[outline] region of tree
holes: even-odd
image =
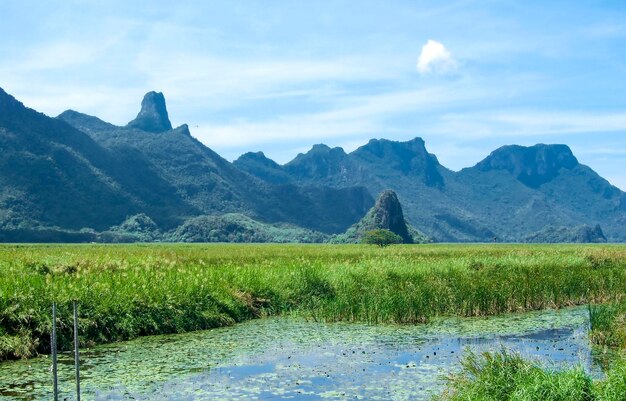
[[[370,244],[377,245],[383,247],[393,244],[399,244],[403,242],[402,237],[386,229],[378,229],[365,232],[361,240],[362,243],[366,244]]]

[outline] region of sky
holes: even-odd
[[[0,0],[0,86],[26,105],[53,117],[70,108],[122,126],[137,115],[143,95],[152,90],[164,92],[172,125],[189,124],[192,135],[231,161],[247,151],[260,151],[282,164],[319,142],[351,151],[375,138],[404,141],[420,136],[443,165],[455,171],[476,164],[498,147],[510,144],[563,143],[569,145],[579,160],[619,187],[626,190],[626,1],[579,0],[389,1],[158,1]]]

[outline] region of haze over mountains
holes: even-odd
[[[566,145],[507,146],[496,150],[478,164],[455,173],[441,165],[419,137],[405,143],[376,138],[350,153],[321,144],[281,166],[260,153],[246,153],[231,164],[194,138],[186,125],[172,129],[163,95],[152,91],[144,97],[138,117],[122,128],[93,117],[69,109],[54,119],[27,108],[0,88],[0,241],[102,240],[101,232],[116,233],[123,227],[147,227],[163,236],[136,237],[145,240],[157,238],[176,240],[247,240],[248,234],[231,236],[232,232],[263,232],[256,240],[286,239],[317,241],[344,232],[364,216],[384,189],[395,190],[409,224],[435,241],[525,241],[558,232],[564,238],[591,238],[584,235],[562,235],[576,227],[597,240],[600,234],[610,241],[626,241],[626,194],[595,173],[591,168],[581,165]],[[279,236],[278,232],[290,232],[290,237]],[[184,231],[186,238],[175,236]]]

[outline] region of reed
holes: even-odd
[[[478,355],[468,352],[463,360],[461,372],[450,377],[447,388],[443,394],[432,399],[438,401],[460,401],[470,400],[493,401],[511,400],[522,401],[623,401],[626,396],[626,364],[623,360],[617,361],[603,380],[594,381],[582,368],[572,368],[559,371],[546,368],[535,362],[524,359],[520,355],[503,350],[499,352]]]
[[[216,244],[206,245],[0,245],[0,359],[29,357],[49,351],[50,307],[53,300],[59,304],[59,347],[66,350],[71,346],[71,301],[76,298],[80,304],[81,341],[84,346],[129,339],[144,335],[185,332],[222,326],[261,316],[290,313],[326,321],[344,321],[418,323],[440,315],[475,316],[585,304],[619,301],[626,296],[626,246],[520,245],[397,245],[386,248],[358,245],[248,245]]]

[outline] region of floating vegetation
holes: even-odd
[[[144,337],[132,341],[94,347],[82,354],[83,387],[87,400],[230,400],[253,399],[350,400],[356,399],[379,400],[426,400],[442,390],[447,374],[458,371],[460,359],[468,348],[475,352],[496,351],[504,347],[557,367],[583,366],[590,375],[600,376],[601,372],[594,366],[588,335],[589,321],[586,307],[508,315],[486,318],[437,319],[426,325],[370,325],[358,323],[319,323],[291,317],[258,319],[229,327],[185,334]],[[49,400],[51,389],[48,358],[0,363],[0,399],[23,401]],[[62,354],[60,376],[63,394],[70,401],[73,388],[72,355]]]

